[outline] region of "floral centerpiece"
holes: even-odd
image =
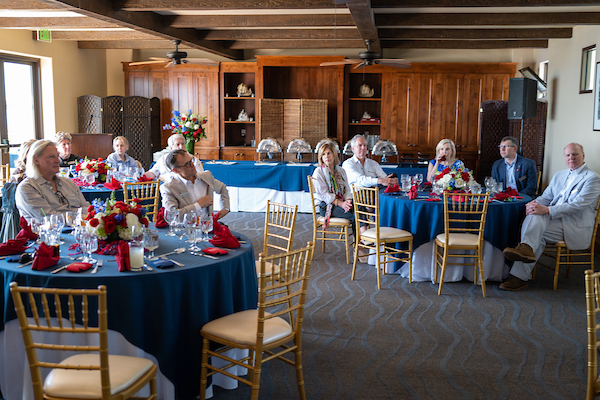
[[[88,208],[88,214],[86,218],[86,225],[89,231],[95,233],[98,239],[110,242],[118,240],[123,240],[128,241],[132,240],[132,227],[141,230],[142,226],[148,227],[150,221],[145,217],[146,208],[139,204],[139,199],[134,199],[132,203],[128,204],[122,201],[116,201],[114,191],[113,191],[109,199],[105,201],[98,199],[93,200],[92,204]]]
[[[453,167],[447,167],[434,178],[434,185],[440,185],[445,191],[464,190],[469,189],[474,186],[478,185],[473,177],[472,172],[467,169],[468,168],[452,166]]]
[[[206,138],[205,128],[201,125],[207,124],[207,117],[199,116],[199,113],[193,113],[189,109],[187,114],[174,110],[170,125],[165,125],[162,129],[171,129],[173,134],[182,134],[186,141],[186,148],[189,153],[194,154],[194,144],[202,138]]]
[[[89,160],[86,156],[86,158],[80,160],[78,164],[75,167],[77,174],[84,176],[97,173],[96,183],[102,183],[106,182],[107,174],[108,170],[113,166],[101,158]]]

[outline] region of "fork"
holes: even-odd
[[[102,259],[98,259],[97,262],[96,266],[93,269],[91,273],[93,274],[97,273],[98,267],[102,267],[103,265],[103,261]]]

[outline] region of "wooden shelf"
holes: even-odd
[[[240,97],[234,96],[236,97],[224,97],[224,100],[255,100],[255,97],[249,96]]]
[[[223,122],[226,124],[255,124],[256,121],[229,121],[227,120]]]
[[[381,98],[349,98],[350,101],[381,101]]]
[[[382,124],[380,123],[350,123],[347,125],[358,126],[379,126]]]

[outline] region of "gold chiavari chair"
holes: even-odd
[[[147,211],[146,216],[151,222],[155,222],[159,207],[159,194],[160,180],[155,181],[130,183],[126,182],[123,183],[124,201],[128,202],[134,199],[139,199],[141,204],[145,206]]]
[[[594,273],[594,270],[585,270],[585,276],[586,298],[587,324],[588,342],[588,367],[587,390],[586,400],[591,400],[600,394],[600,384],[598,374],[598,358],[597,354],[600,347],[600,343],[597,338],[597,332],[599,325],[597,321],[597,315],[600,311],[600,272]]]
[[[2,164],[4,165],[0,165],[0,187],[1,187],[10,180],[10,165],[8,164]]]
[[[259,297],[257,309],[242,311],[213,320],[202,327],[203,347],[202,354],[200,400],[205,399],[207,377],[216,373],[221,373],[252,387],[251,399],[256,400],[259,393],[262,364],[273,359],[278,359],[295,366],[300,398],[306,399],[302,369],[302,333],[303,315],[308,278],[314,245],[310,241],[307,247],[293,251],[270,256],[260,255],[261,272],[259,276]],[[224,353],[233,348],[250,350],[249,356],[240,360],[230,358]],[[226,370],[235,365],[248,369],[248,377],[237,376]],[[226,365],[217,367],[209,363],[209,356],[218,358],[224,361]],[[277,265],[277,273],[267,274],[268,264]],[[211,342],[223,347],[213,350]],[[283,356],[289,353],[293,353],[293,358]],[[279,295],[283,292],[288,293],[285,297]]]
[[[263,247],[262,252],[265,256],[269,254],[270,248],[279,252],[288,252],[292,250],[293,239],[298,207],[297,205],[293,206],[272,202],[268,200],[265,213],[265,223],[263,239]],[[260,274],[260,262],[256,261],[257,274]],[[270,273],[268,267],[266,273]]]
[[[23,287],[12,281],[10,288],[15,308],[20,325],[29,362],[35,399],[40,400],[49,399],[56,400],[89,399],[116,400],[129,399],[148,383],[150,387],[150,395],[145,399],[156,400],[156,367],[151,361],[144,358],[114,355],[109,355],[108,342],[108,323],[106,286],[100,286],[96,289],[62,289]],[[53,335],[58,334],[67,342],[85,334],[97,335],[97,344],[64,344]],[[81,353],[65,358],[60,362],[42,361],[48,359],[50,353],[56,354],[64,351]],[[51,368],[50,372],[42,382],[41,368]],[[90,343],[96,343],[95,339]]]
[[[447,265],[474,265],[474,284],[477,284],[479,271],[483,296],[486,297],[485,278],[483,268],[483,237],[488,205],[489,194],[457,193],[444,192],[444,216],[445,232],[435,237],[435,249],[434,282],[437,283],[438,271],[438,266],[441,267],[438,295],[441,294]],[[450,258],[474,258],[474,263],[449,263]],[[452,250],[465,250],[470,252],[457,252]],[[474,254],[469,253],[474,250]]]

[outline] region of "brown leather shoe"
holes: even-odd
[[[503,252],[505,257],[509,260],[514,261],[521,261],[527,263],[532,263],[536,261],[535,255],[532,248],[528,245],[524,243],[520,243],[516,248],[506,247]]]
[[[510,275],[508,279],[504,282],[499,285],[499,288],[505,290],[513,291],[517,291],[525,288],[528,287],[528,281],[521,280],[520,278]]]

